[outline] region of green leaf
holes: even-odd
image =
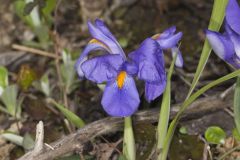
[[[70,94],[71,92],[72,85],[74,84],[76,76],[76,72],[74,68],[75,62],[76,61],[73,61],[70,53],[66,50],[65,49],[62,53],[63,64],[61,66],[61,73],[64,83],[64,84],[66,88],[67,94]]]
[[[28,133],[24,135],[22,145],[23,146],[25,150],[30,150],[34,148],[35,143],[33,139],[30,134],[28,134]]]
[[[59,104],[52,99],[48,99],[48,101],[56,106],[64,115],[70,122],[78,128],[82,128],[85,124],[83,120],[75,114],[66,108],[62,105]]]
[[[0,86],[4,88],[8,86],[8,71],[4,66],[0,66]]]
[[[168,72],[167,79],[167,83],[166,88],[164,92],[161,106],[159,118],[157,132],[157,136],[156,134],[157,140],[157,150],[162,150],[163,145],[165,137],[167,133],[168,126],[169,120],[170,111],[171,93],[171,79],[174,68],[175,63],[177,55],[177,53],[175,53],[175,55]],[[160,154],[159,156],[161,156]]]
[[[41,78],[40,83],[42,92],[48,97],[50,96],[51,92],[50,86],[49,79],[47,74],[46,74]]]
[[[240,141],[240,135],[237,129],[235,127],[232,132],[233,137],[237,140]]]
[[[240,132],[240,77],[238,77],[237,79],[234,95],[234,105],[233,103],[234,109],[233,107],[234,113],[234,119],[237,131],[238,131],[239,134]]]
[[[9,114],[14,117],[16,116],[17,106],[17,96],[18,90],[16,85],[9,85],[11,86],[7,86],[2,95],[1,98],[2,101],[6,107]],[[21,117],[16,117],[19,118]]]
[[[220,28],[222,24],[225,14],[225,9],[227,5],[228,1],[229,0],[214,0],[214,3],[212,12],[209,24],[208,29],[214,31],[219,31]],[[203,70],[206,64],[212,49],[208,41],[206,40],[205,40],[199,63],[192,82],[191,87],[188,94],[187,98],[191,95],[193,91],[197,84]]]
[[[221,127],[215,126],[211,126],[213,127],[209,127],[206,131],[205,134],[205,138],[207,141],[208,142],[214,144],[224,144],[226,136],[226,135],[225,131],[220,128]]]
[[[17,145],[22,146],[23,142],[23,137],[13,133],[8,132],[10,133],[7,132],[0,135],[2,136],[2,137],[11,142]]]
[[[0,66],[0,96],[1,96],[4,90],[8,85],[8,71],[4,66]]]
[[[180,133],[183,134],[188,134],[188,131],[186,127],[182,126],[179,130]]]

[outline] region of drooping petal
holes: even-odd
[[[228,24],[234,31],[240,35],[240,8],[236,0],[229,0],[228,4],[226,8],[226,20]]]
[[[230,38],[233,44],[236,55],[240,58],[240,35],[239,35],[234,31],[230,28],[228,24],[225,25],[225,29],[227,33],[227,34]]]
[[[98,56],[94,58],[88,60],[84,62],[81,66],[81,68],[83,72],[85,77],[90,80],[97,83],[101,83],[106,81],[110,81],[114,79],[117,75],[117,73],[119,69],[124,61],[122,57],[119,55],[114,55],[108,54],[106,55]]]
[[[161,74],[158,69],[157,67],[159,67],[152,61],[146,60],[139,62],[139,70],[138,75],[139,79],[141,79],[148,82],[156,82],[160,80],[161,80]]]
[[[112,54],[121,54],[125,59],[126,57],[122,49],[118,43],[111,38],[109,37],[113,37],[109,35],[111,34],[105,35],[104,33],[106,32],[106,28],[105,27],[105,32],[102,31],[103,28],[101,28],[101,29],[95,26],[89,21],[88,24],[88,28],[91,35],[96,39],[100,41],[106,45],[110,49]]]
[[[175,47],[171,49],[172,51],[172,57],[174,57],[177,52],[177,55],[175,63],[176,66],[182,68],[183,66],[183,58],[181,52],[178,48],[179,47]]]
[[[104,109],[109,115],[119,117],[126,117],[132,115],[137,109],[139,105],[140,101],[138,92],[134,82],[134,80],[132,77],[128,76],[126,76],[123,87],[120,89],[118,86],[117,81],[114,81],[108,82],[105,88],[102,99],[101,103],[102,103]]]
[[[161,37],[161,34],[158,39],[156,39],[157,41],[160,45],[162,49],[167,49],[175,47],[178,43],[182,37],[182,32],[180,32],[174,35],[171,35],[167,37]]]
[[[158,82],[162,80],[162,76],[166,75],[165,74],[164,62],[163,53],[158,43],[154,40],[150,38],[147,38],[147,39],[143,41],[139,48],[133,52],[129,55],[132,60],[138,65],[138,78],[145,81],[150,82]]]
[[[148,102],[149,102],[155,99],[161,95],[164,91],[166,86],[166,79],[163,80],[157,83],[152,83],[146,82],[145,85],[145,96]]]
[[[220,33],[208,30],[206,30],[206,37],[208,40],[214,51],[221,59],[226,60],[231,59],[235,53],[234,52],[234,48],[232,43],[230,39],[225,35],[221,35]]]
[[[87,60],[87,57],[90,52],[96,50],[104,50],[108,52],[109,52],[109,49],[104,44],[99,41],[95,39],[92,39],[84,49],[77,61],[75,65],[75,68],[77,71],[79,78],[83,78],[84,77],[81,67],[82,63]]]

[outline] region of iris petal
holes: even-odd
[[[227,34],[230,38],[233,44],[235,51],[236,55],[240,58],[240,35],[239,35],[234,31],[230,28],[228,24],[226,24],[225,27]]]
[[[96,25],[103,33],[114,41],[117,42],[116,38],[114,36],[106,26],[104,22],[99,19],[96,19],[95,22]]]
[[[148,102],[149,102],[155,99],[163,93],[165,89],[166,85],[166,79],[157,83],[150,83],[146,82],[145,85],[145,96]]]
[[[106,28],[105,27],[105,32],[101,31],[103,30],[100,30],[104,28],[99,28],[95,26],[89,21],[88,24],[89,31],[92,36],[96,39],[100,41],[106,45],[110,49],[112,54],[120,54],[125,58],[126,58],[125,54],[124,54],[122,49],[118,43],[111,38],[110,39],[111,35],[109,38],[109,34],[107,35],[103,34],[106,32]]]
[[[163,31],[160,35],[162,38],[168,38],[168,37],[173,35],[174,34],[176,30],[176,26],[173,26]]]
[[[101,83],[106,81],[110,81],[114,79],[117,75],[117,72],[121,66],[124,60],[123,59],[120,55],[102,55],[104,56],[99,56],[88,60],[84,62],[81,66],[83,72],[86,78],[92,81],[97,83]]]
[[[183,66],[183,58],[180,50],[176,47],[172,48],[172,57],[174,57],[177,52],[177,55],[175,63],[176,66],[182,68]]]
[[[233,45],[230,40],[229,37],[220,34],[220,33],[208,30],[206,30],[206,36],[215,53],[222,59],[227,61],[227,60],[232,58],[234,55],[235,54],[234,51]]]
[[[157,41],[160,45],[162,49],[167,49],[175,47],[178,43],[182,37],[182,32],[180,32],[174,35],[171,35],[167,37],[164,37],[164,38],[160,35],[161,36],[157,39],[156,39]]]
[[[139,105],[140,101],[137,89],[135,85],[134,80],[132,77],[128,76],[126,76],[124,84],[122,88],[120,89],[118,88],[117,83],[116,81],[112,81],[107,83],[107,84],[104,91],[101,103],[102,103],[104,109],[109,115],[119,117],[126,117],[132,115],[137,109]]]
[[[90,52],[96,50],[104,50],[109,51],[107,47],[100,43],[89,43],[85,48],[78,59],[75,65],[75,68],[77,71],[79,78],[83,78],[84,76],[84,75],[81,68],[82,63],[87,60],[87,57]]]
[[[240,34],[240,19],[239,21],[240,15],[240,8],[236,0],[229,0],[228,4],[226,8],[226,20],[229,25],[236,33]]]
[[[130,53],[130,57],[138,66],[139,71],[138,72],[138,78],[148,82],[158,82],[162,80],[165,75],[164,60],[163,54],[161,49],[158,43],[154,40],[150,38],[147,38],[147,39],[143,41],[139,48],[134,52]]]

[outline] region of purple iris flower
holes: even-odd
[[[137,109],[139,105],[140,101],[139,96],[134,80],[133,75],[137,74],[137,67],[131,62],[127,61],[127,58],[125,54],[116,39],[111,33],[101,20],[96,20],[94,25],[90,22],[88,22],[88,26],[90,34],[93,38],[84,49],[75,66],[76,69],[80,78],[85,77],[90,80],[97,83],[101,83],[106,82],[106,85],[101,102],[105,111],[111,116],[124,117],[132,115]],[[106,54],[102,55],[89,59],[87,57],[89,53],[94,50],[103,50]]]
[[[152,101],[158,97],[164,92],[166,84],[167,79],[165,70],[163,50],[170,49],[172,50],[172,54],[178,54],[177,57],[175,65],[179,67],[183,67],[183,59],[181,53],[178,48],[177,45],[180,40],[182,36],[182,32],[180,32],[176,34],[175,35],[176,27],[172,27],[159,34],[157,34],[150,38],[148,38],[142,43],[138,49],[128,55],[137,65],[138,67],[138,72],[137,77],[140,79],[145,81],[145,96],[148,102]]]
[[[240,16],[240,8],[236,0],[229,0],[228,4],[226,8],[225,27],[225,32],[222,34],[219,33],[214,31],[206,30],[206,36],[215,53],[222,59],[226,61],[226,62],[239,69],[240,67]]]
[[[178,67],[183,67],[183,60],[182,55],[180,51],[177,46],[179,41],[181,40],[182,36],[182,32],[179,32],[175,34],[176,30],[176,28],[177,27],[173,26],[160,33],[153,36],[152,35],[152,39],[155,39],[159,44],[163,50],[170,49],[171,49],[172,57],[174,57],[174,54],[178,53],[177,54],[177,58],[175,64]]]

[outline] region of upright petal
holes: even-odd
[[[182,68],[183,66],[183,58],[181,52],[178,48],[179,47],[175,47],[171,49],[172,51],[172,57],[174,57],[177,52],[177,55],[175,63],[176,66]]]
[[[225,34],[225,36],[220,34],[220,33],[208,30],[206,30],[206,37],[208,40],[214,51],[221,59],[226,60],[231,59],[234,55],[234,48],[232,43],[230,39]]]
[[[166,79],[163,80],[157,83],[152,83],[146,82],[145,85],[145,96],[148,102],[149,102],[155,99],[161,95],[164,91],[166,86]]]
[[[230,28],[228,24],[226,24],[225,27],[226,33],[227,31],[227,36],[229,36],[233,44],[236,55],[240,58],[240,35],[238,35],[235,31]]]
[[[126,56],[123,51],[119,44],[115,41],[112,38],[112,34],[107,33],[109,34],[106,35],[106,31],[108,32],[110,32],[108,29],[108,31],[105,29],[107,28],[103,29],[104,27],[101,27],[101,29],[95,26],[89,21],[88,24],[89,31],[92,36],[96,39],[100,41],[106,45],[110,49],[112,54],[121,54],[125,59],[126,57]]]
[[[107,36],[114,41],[117,42],[116,38],[114,36],[106,26],[103,21],[99,20],[101,19],[96,19],[95,22],[96,26]]]
[[[123,87],[120,89],[118,86],[117,81],[114,81],[108,82],[105,88],[102,99],[101,103],[102,103],[104,109],[109,115],[119,117],[124,117],[131,116],[137,109],[139,105],[140,101],[137,89],[135,85],[134,80],[132,77],[128,76],[126,76]]]
[[[122,57],[119,55],[113,55],[107,54],[109,55],[98,56],[89,60],[85,61],[81,66],[81,68],[86,78],[92,81],[97,83],[101,83],[106,81],[110,81],[114,79],[117,75],[119,69],[124,61]]]
[[[87,60],[87,57],[90,52],[96,50],[104,50],[108,52],[109,52],[109,51],[108,47],[99,41],[95,39],[92,39],[84,49],[77,61],[75,65],[75,69],[76,69],[79,76],[79,78],[83,78],[84,77],[81,67],[82,63]]]
[[[229,0],[228,4],[226,8],[226,20],[229,25],[234,31],[240,35],[240,8],[236,0]]]

